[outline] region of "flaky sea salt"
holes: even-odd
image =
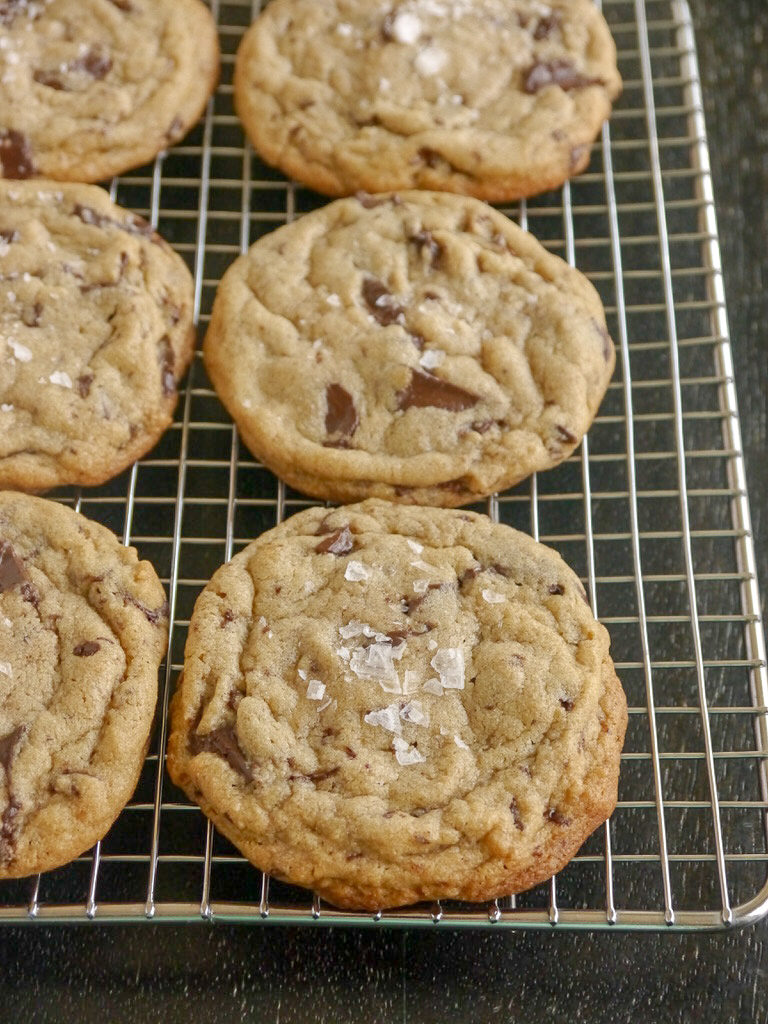
[[[49,377],[49,381],[53,384],[66,389],[71,389],[73,385],[71,379],[67,373],[63,371],[54,371]]]
[[[418,691],[420,685],[419,680],[419,674],[413,670],[409,669],[404,672],[403,688],[403,692],[405,695]]]
[[[484,601],[490,604],[497,604],[504,603],[506,599],[504,595],[487,588],[482,590],[482,597]]]
[[[429,679],[423,684],[422,689],[423,691],[431,693],[437,696],[443,696],[443,687],[439,679],[433,677]]]
[[[350,659],[350,652],[347,648],[341,647],[336,649],[336,655],[340,658],[347,663]]]
[[[6,662],[0,662],[0,673],[9,677],[12,677],[12,669],[10,663]]]
[[[395,737],[392,743],[396,758],[399,764],[405,766],[425,762],[426,758],[414,747],[411,747],[405,740],[400,737]]]
[[[419,360],[420,365],[426,369],[430,370],[439,367],[445,361],[446,355],[445,351],[438,349],[429,349],[422,354]]]
[[[298,669],[298,674],[300,678],[304,681],[306,681],[308,675],[307,670],[303,669]]]
[[[347,37],[351,35],[353,31],[352,25],[348,23],[339,23],[336,28],[337,34]]]
[[[9,403],[2,403],[0,406],[0,412],[11,412],[14,410],[14,406]]]
[[[32,357],[32,351],[24,345],[9,338],[8,343],[15,359],[24,363],[31,361]]]
[[[379,726],[390,732],[398,734],[401,732],[401,723],[399,713],[399,706],[394,703],[382,709],[372,711],[364,716],[364,721],[368,724],[374,726]]]
[[[345,580],[357,582],[366,580],[371,576],[370,569],[361,562],[354,560],[350,560],[345,569]]]
[[[448,57],[446,52],[435,46],[427,46],[418,53],[414,61],[414,66],[417,72],[423,76],[427,76],[436,75],[446,64]]]
[[[315,679],[311,679],[308,683],[306,694],[307,698],[311,700],[315,700],[319,701],[323,699],[327,687],[319,680]]]
[[[458,735],[454,735],[453,739],[456,746],[460,748],[465,750],[469,750],[469,747]]]
[[[401,658],[406,644],[399,644],[397,650],[393,648],[391,641],[387,638],[387,642],[375,642],[366,647],[357,648],[352,652],[349,664],[351,669],[359,678],[376,680],[385,692],[392,693],[401,693],[399,676],[394,666],[394,660]]]
[[[415,43],[421,34],[422,28],[420,19],[414,14],[410,12],[404,11],[397,14],[392,23],[389,31],[392,38],[398,42],[408,45]]]
[[[463,651],[459,648],[445,648],[437,651],[430,664],[438,673],[441,685],[446,689],[464,689],[464,660]]]
[[[431,650],[436,650],[438,646],[437,642],[433,639],[431,637],[428,643],[428,649]]]
[[[429,715],[423,708],[419,701],[415,700],[404,705],[399,712],[402,719],[413,724],[425,727],[429,724]]]
[[[416,554],[422,553],[423,549],[423,545],[407,537],[407,543],[411,550]]]
[[[330,293],[326,298],[326,303],[331,306],[337,308],[341,306],[341,300],[337,293]]]
[[[422,594],[426,593],[429,587],[429,579],[418,579],[413,582],[413,588],[414,592],[418,594]]]

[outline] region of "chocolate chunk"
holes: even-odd
[[[328,769],[316,771],[307,775],[306,778],[314,782],[319,782],[333,776],[339,772],[339,766]]]
[[[18,232],[14,229],[0,229],[0,241],[10,244],[18,240],[19,236]]]
[[[423,351],[426,343],[426,339],[422,335],[415,332],[409,330],[408,333],[413,343],[417,349],[421,352]]]
[[[131,0],[109,0],[110,3],[117,8],[122,11],[128,13],[132,12],[134,8]]]
[[[193,734],[189,742],[190,751],[193,756],[202,753],[213,753],[226,760],[230,767],[248,781],[253,781],[253,770],[244,755],[239,745],[233,725],[224,725],[205,735]]]
[[[592,322],[596,331],[600,336],[603,342],[603,355],[606,362],[610,361],[613,350],[613,345],[612,340],[606,328],[592,317]]]
[[[533,39],[538,40],[549,38],[554,31],[560,27],[560,21],[559,16],[555,13],[539,18],[533,33]]]
[[[556,808],[550,806],[544,813],[544,818],[554,824],[564,826],[570,824],[570,819],[566,817],[563,813]]]
[[[482,566],[478,565],[467,568],[458,578],[458,584],[460,586],[475,579],[479,575],[482,570]]]
[[[436,151],[432,149],[424,147],[418,151],[418,155],[425,164],[431,168],[438,168],[441,164],[446,162],[442,156]]]
[[[82,220],[84,224],[100,227],[112,226],[132,234],[155,238],[154,229],[145,219],[135,214],[129,214],[124,222],[117,221],[99,213],[91,208],[78,203],[73,207],[73,215]]]
[[[325,421],[325,427],[328,434],[333,435],[339,434],[345,437],[353,435],[359,424],[359,417],[352,397],[346,389],[337,383],[331,383],[326,389],[327,411]]]
[[[572,147],[570,158],[570,168],[571,172],[575,172],[580,166],[585,155],[589,152],[591,148],[589,144],[583,144]]]
[[[470,429],[480,434],[483,434],[487,432],[495,425],[503,425],[504,421],[489,419],[488,420],[474,421],[470,424]]]
[[[570,712],[574,706],[574,701],[569,698],[560,698],[559,702],[566,712]]]
[[[385,16],[382,23],[381,34],[382,38],[386,41],[398,41],[394,31],[394,27],[396,18],[396,11],[390,11]]]
[[[6,592],[15,586],[28,580],[28,576],[22,561],[16,555],[9,541],[0,541],[0,593]]]
[[[84,56],[73,61],[69,65],[69,69],[73,71],[83,71],[96,80],[103,80],[112,68],[112,61],[110,57],[97,49],[92,49],[87,51]]]
[[[577,70],[571,62],[558,59],[547,62],[535,62],[524,75],[523,84],[524,91],[529,94],[534,94],[548,85],[556,85],[566,91],[589,86],[604,84],[601,79],[588,77]]]
[[[76,384],[78,392],[81,398],[87,398],[90,393],[91,387],[95,378],[93,374],[86,374],[79,376],[76,380]]]
[[[169,397],[175,394],[176,390],[176,380],[174,370],[174,353],[171,345],[169,336],[165,334],[159,343],[159,350],[161,373],[161,384],[163,395]]]
[[[43,308],[41,302],[35,302],[32,307],[28,307],[23,311],[21,319],[26,326],[32,328],[39,326],[41,314]]]
[[[518,806],[516,798],[513,797],[509,806],[515,826],[518,830],[523,831],[524,827],[523,821]]]
[[[23,12],[29,14],[29,9],[27,6],[28,0],[3,0],[0,3],[0,24],[6,25],[10,25],[15,16]]]
[[[496,563],[491,566],[492,570],[498,574],[506,578],[512,578],[514,572],[508,567]]]
[[[223,614],[221,618],[221,627],[223,628],[230,623],[235,620],[235,614],[231,609],[227,609]]]
[[[409,238],[409,241],[415,243],[421,255],[425,251],[429,254],[430,267],[438,267],[440,263],[443,253],[443,247],[434,237],[430,231],[426,230],[421,230]]]
[[[30,604],[37,610],[39,606],[39,593],[34,585],[30,582],[23,582],[20,589],[22,597],[25,602]]]
[[[355,193],[355,197],[362,206],[366,209],[371,209],[385,204],[389,201],[389,197],[373,195],[363,191],[359,191]]]
[[[553,584],[549,586],[548,591],[551,595],[563,595],[565,591],[563,586],[559,584]]]
[[[356,545],[348,526],[346,525],[337,530],[333,533],[323,538],[315,547],[315,551],[319,553],[329,553],[336,556],[340,556],[348,553],[354,550]]]
[[[159,609],[151,609],[132,595],[126,593],[123,598],[124,605],[131,604],[139,610],[151,624],[156,625],[167,620],[169,613],[169,607],[166,601]]]
[[[89,657],[95,654],[101,649],[101,645],[95,641],[85,641],[74,648],[73,652],[75,656],[82,657]]]
[[[435,407],[457,412],[472,407],[479,400],[477,396],[451,383],[429,373],[413,369],[409,386],[396,394],[398,409],[405,410],[409,408]]]
[[[110,224],[114,225],[115,223],[112,219],[101,215],[91,208],[78,203],[73,207],[73,215],[77,216],[83,223],[100,227]]]
[[[395,298],[381,282],[374,278],[367,278],[363,281],[362,290],[362,296],[370,312],[380,325],[385,326],[395,323],[402,317],[404,310],[397,302]]]
[[[556,429],[561,439],[568,444],[576,444],[577,439],[575,435],[565,427],[561,425],[556,425]]]
[[[410,615],[421,605],[428,595],[429,591],[439,589],[444,585],[440,583],[429,583],[426,593],[418,594],[403,598],[405,605],[405,614]]]
[[[7,777],[10,772],[11,765],[27,731],[26,725],[21,725],[0,739],[0,764],[4,769]]]
[[[3,177],[11,179],[25,179],[34,176],[37,172],[33,161],[28,139],[21,133],[13,129],[0,130],[0,166],[2,167]]]
[[[355,751],[352,750],[349,746],[345,746],[344,749],[347,755],[351,759],[356,759],[357,755]]]
[[[59,91],[67,91],[60,72],[47,71],[43,69],[36,69],[32,76],[34,81],[49,88]]]

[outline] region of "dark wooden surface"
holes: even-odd
[[[632,1022],[768,1022],[768,924],[718,935],[534,933],[402,933],[190,926],[4,929],[0,934],[0,1021],[98,1021],[110,1024],[248,1021],[345,1024],[514,1021]],[[766,436],[768,397],[768,64],[768,4],[763,0],[691,0],[696,25],[720,224],[731,325],[762,590],[768,594],[768,466]]]

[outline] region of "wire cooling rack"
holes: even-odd
[[[229,921],[511,927],[713,928],[755,921],[768,910],[766,827],[768,734],[768,678],[699,76],[690,13],[684,0],[602,0],[619,50],[624,92],[586,174],[556,192],[506,210],[554,251],[582,269],[600,290],[619,353],[616,375],[587,439],[569,461],[480,507],[558,549],[583,578],[595,611],[611,632],[613,654],[631,707],[616,812],[550,884],[487,906],[444,904],[373,915],[342,914],[303,891],[270,880],[245,862],[171,783],[164,771],[168,700],[181,666],[188,622],[195,598],[216,568],[258,534],[311,502],[284,486],[243,450],[197,359],[180,400],[177,421],[151,455],[102,489],[56,494],[131,543],[159,569],[169,593],[172,621],[169,657],[162,671],[158,722],[136,795],[105,839],[88,856],[43,877],[0,884],[0,921]],[[149,218],[187,260],[195,276],[195,308],[202,333],[222,271],[259,236],[324,201],[260,163],[245,145],[232,105],[232,63],[241,34],[259,10],[251,0],[211,0],[224,52],[222,81],[203,121],[188,139],[149,167],[111,182],[112,198]]]

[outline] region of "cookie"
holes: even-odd
[[[177,399],[177,385],[191,358],[194,345],[192,278],[183,261],[143,219],[113,204],[102,189],[86,185],[0,181],[0,487],[39,491],[62,484],[96,485],[114,476],[151,448],[171,422]]]
[[[309,508],[260,537],[215,574],[195,605],[186,646],[183,677],[173,700],[168,763],[172,778],[257,867],[283,880],[311,888],[337,906],[370,910],[444,898],[480,901],[527,889],[561,869],[614,807],[627,706],[610,658],[608,632],[593,619],[581,583],[555,552],[479,514],[431,508],[407,508],[371,500],[335,510]]]
[[[263,237],[226,272],[218,290],[204,347],[206,367],[216,389],[252,451],[295,488],[315,496],[348,502],[367,497],[448,506],[472,502],[566,459],[588,429],[609,382],[616,358],[599,297],[589,282],[501,214],[478,200],[441,193],[408,192],[343,199]]]
[[[150,564],[138,560],[135,549],[123,547],[108,530],[57,503],[12,492],[0,492],[0,821],[0,878],[14,878],[52,869],[80,855],[104,836],[135,789],[147,747],[157,695],[157,672],[167,644],[168,611],[162,586]]]
[[[198,0],[0,0],[0,178],[46,177],[59,180],[96,182],[143,164],[181,139],[200,117],[219,77],[219,51],[216,27],[208,9]]]
[[[273,0],[245,35],[238,51],[234,81],[236,110],[255,148],[268,163],[319,191],[334,196],[412,188],[453,191],[497,202],[533,195],[558,186],[588,166],[591,147],[621,90],[614,43],[605,21],[591,0],[405,0],[380,4],[369,0]]]

